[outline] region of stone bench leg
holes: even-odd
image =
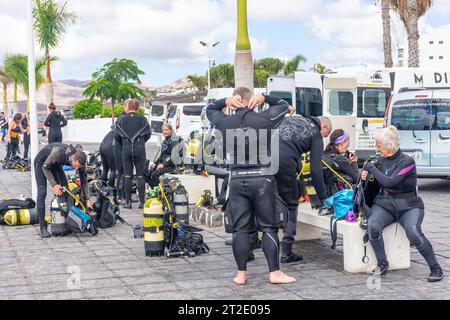
[[[368,264],[365,264],[361,261],[364,254],[363,238],[365,233],[361,228],[347,228],[343,234],[344,269],[346,272],[353,273],[366,273],[375,269],[378,263],[370,243],[367,246],[367,256],[370,258]],[[385,229],[383,233],[385,244],[385,249],[390,266],[389,270],[393,270],[410,269],[410,244],[405,232],[401,226],[398,227],[397,235],[395,235],[395,224]]]
[[[320,240],[322,236],[322,229],[306,224],[299,222],[297,224],[297,230],[296,241]]]

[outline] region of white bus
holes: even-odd
[[[341,70],[337,73],[324,75],[305,72],[296,72],[294,77],[275,76],[268,79],[267,92],[285,99],[295,108],[297,113],[306,116],[327,116],[331,118],[334,128],[342,128],[352,136],[350,149],[356,151],[360,159],[364,160],[375,153],[375,138],[376,131],[384,126],[385,121],[386,109],[392,94],[409,91],[432,89],[450,89],[450,70],[435,70],[415,68],[398,68],[371,70],[358,68],[354,69]]]

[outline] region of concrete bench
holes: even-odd
[[[173,174],[165,174],[164,177],[172,178],[178,178],[180,182],[186,189],[189,195],[189,204],[196,204],[200,199],[202,194],[205,190],[209,190],[212,192],[212,196],[216,199],[216,181],[215,176],[210,176],[206,177],[195,175],[187,175],[183,174],[179,175]]]
[[[364,264],[361,259],[364,255],[364,249],[363,238],[366,232],[356,223],[352,223],[345,221],[339,221],[337,224],[337,233],[343,236],[344,270],[350,273],[366,273],[376,268],[377,264],[377,259],[369,242],[367,245],[367,255],[370,259],[368,264]],[[402,226],[398,225],[397,235],[395,235],[396,223],[384,229],[383,235],[387,257],[390,264],[390,270],[410,269],[410,243]],[[321,239],[322,234],[322,230],[330,231],[330,216],[319,216],[318,211],[312,209],[309,203],[300,204],[299,210],[297,230],[297,240],[301,241]]]

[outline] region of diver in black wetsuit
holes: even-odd
[[[231,155],[229,161],[231,172],[231,179],[229,187],[229,203],[233,224],[233,252],[238,268],[238,274],[234,282],[241,285],[247,284],[247,264],[251,248],[250,234],[254,233],[256,219],[259,231],[263,232],[262,247],[269,265],[270,275],[270,282],[274,284],[285,284],[295,282],[295,278],[289,277],[280,271],[278,232],[280,224],[280,219],[275,209],[277,188],[273,173],[273,168],[269,169],[267,164],[263,163],[263,156],[277,155],[278,150],[272,150],[271,146],[272,136],[272,129],[276,128],[284,118],[289,108],[288,103],[276,97],[266,96],[259,96],[253,97],[250,88],[237,88],[232,98],[219,100],[208,106],[206,113],[209,120],[217,130],[221,132],[226,153]],[[261,105],[265,102],[269,104],[269,109],[259,114],[252,110],[256,107]],[[231,116],[226,115],[221,111],[227,107],[237,110],[236,114]],[[267,150],[262,151],[263,147],[267,142]],[[238,151],[243,146],[245,150]]]
[[[143,209],[145,200],[145,175],[146,153],[145,145],[151,136],[151,130],[148,122],[146,118],[138,114],[139,104],[137,100],[132,99],[125,102],[129,111],[129,113],[117,122],[114,129],[115,139],[122,143],[122,155],[125,177],[125,183],[124,187],[126,202],[125,208],[132,209],[131,197],[132,189],[133,168],[135,168],[140,202],[139,208]]]
[[[29,129],[29,114],[28,112],[25,116],[24,114],[21,124],[22,124],[22,128],[27,132],[24,132],[23,137],[24,151],[23,155],[23,159],[26,160],[28,159],[29,150],[30,142],[30,133],[28,127]]]
[[[48,115],[44,125],[49,128],[48,140],[49,144],[57,142],[61,143],[63,139],[61,128],[67,126],[67,122],[63,115],[58,111],[56,111],[56,107],[52,102],[49,106],[50,114]]]
[[[103,167],[101,180],[110,186],[110,187],[115,188],[116,176],[117,169],[113,150],[114,132],[112,129],[105,137],[100,145],[99,150],[100,155]]]
[[[375,162],[366,164],[361,177],[365,181],[369,175],[374,177],[380,189],[374,201],[368,221],[369,239],[378,261],[378,266],[374,273],[380,275],[384,275],[390,266],[386,256],[382,234],[384,228],[395,222],[401,223],[409,240],[417,249],[426,260],[431,272],[428,278],[428,282],[436,282],[443,279],[443,272],[436,258],[432,246],[423,233],[421,227],[424,217],[424,204],[418,193],[416,164],[413,158],[403,153],[399,148],[400,135],[395,127],[390,127],[378,133],[376,140],[376,147],[380,155]]]
[[[297,223],[299,193],[297,179],[298,173],[301,172],[301,156],[305,153],[310,152],[312,181],[316,190],[319,199],[323,202],[327,199],[326,187],[323,179],[322,160],[324,145],[323,138],[330,135],[332,128],[330,120],[324,117],[316,118],[307,118],[296,115],[284,119],[279,128],[280,136],[280,168],[278,172],[275,176],[277,181],[279,193],[288,206],[289,212],[289,217],[287,225],[284,231],[284,237],[282,243],[282,253],[281,262],[288,263],[302,260],[303,258],[301,254],[292,253],[292,247],[295,240]]]
[[[39,216],[40,234],[41,238],[47,238],[52,237],[47,230],[47,223],[45,220],[45,201],[47,193],[47,180],[54,191],[55,195],[62,196],[62,187],[67,186],[67,178],[63,169],[63,165],[69,165],[78,171],[81,183],[81,189],[86,200],[87,207],[92,209],[92,203],[90,197],[89,189],[85,167],[87,160],[86,154],[82,151],[68,145],[58,143],[54,143],[46,146],[39,152],[34,161],[35,174],[38,190],[36,205]]]
[[[115,174],[116,178],[115,184],[117,191],[118,202],[121,203],[122,200],[124,200],[124,166],[122,158],[122,142],[116,138],[114,134],[114,138],[112,142],[113,153],[115,162],[116,172]],[[123,118],[126,116],[129,111],[127,107],[128,106],[124,106],[124,113],[120,114],[116,121],[116,125]],[[113,129],[114,131],[114,126]]]

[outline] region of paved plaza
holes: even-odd
[[[221,299],[234,300],[263,299],[267,300],[336,299],[450,299],[450,180],[420,180],[420,190],[426,204],[426,214],[423,229],[433,245],[446,276],[441,283],[431,284],[426,281],[429,272],[425,262],[416,250],[413,248],[411,270],[389,272],[382,280],[363,275],[346,274],[343,269],[342,245],[335,251],[330,249],[331,241],[329,235],[324,234],[322,240],[297,243],[295,248],[305,254],[304,262],[283,267],[288,274],[298,278],[294,285],[276,286],[268,284],[268,268],[261,250],[256,252],[256,260],[249,264],[249,281],[247,286],[237,286],[232,281],[236,268],[231,247],[225,245],[225,241],[231,237],[221,228],[203,228],[205,241],[211,249],[211,253],[193,258],[145,258],[143,239],[134,239],[131,228],[120,223],[114,228],[100,231],[99,236],[93,237],[89,234],[62,238],[41,239],[38,235],[38,226],[10,227],[0,227],[0,269],[0,296],[4,299],[140,299],[163,300]],[[31,194],[31,174],[0,170],[0,199]],[[136,210],[122,210],[122,215],[131,225],[143,223],[142,211]],[[155,154],[153,145],[149,153]],[[5,154],[1,146],[0,156]]]

